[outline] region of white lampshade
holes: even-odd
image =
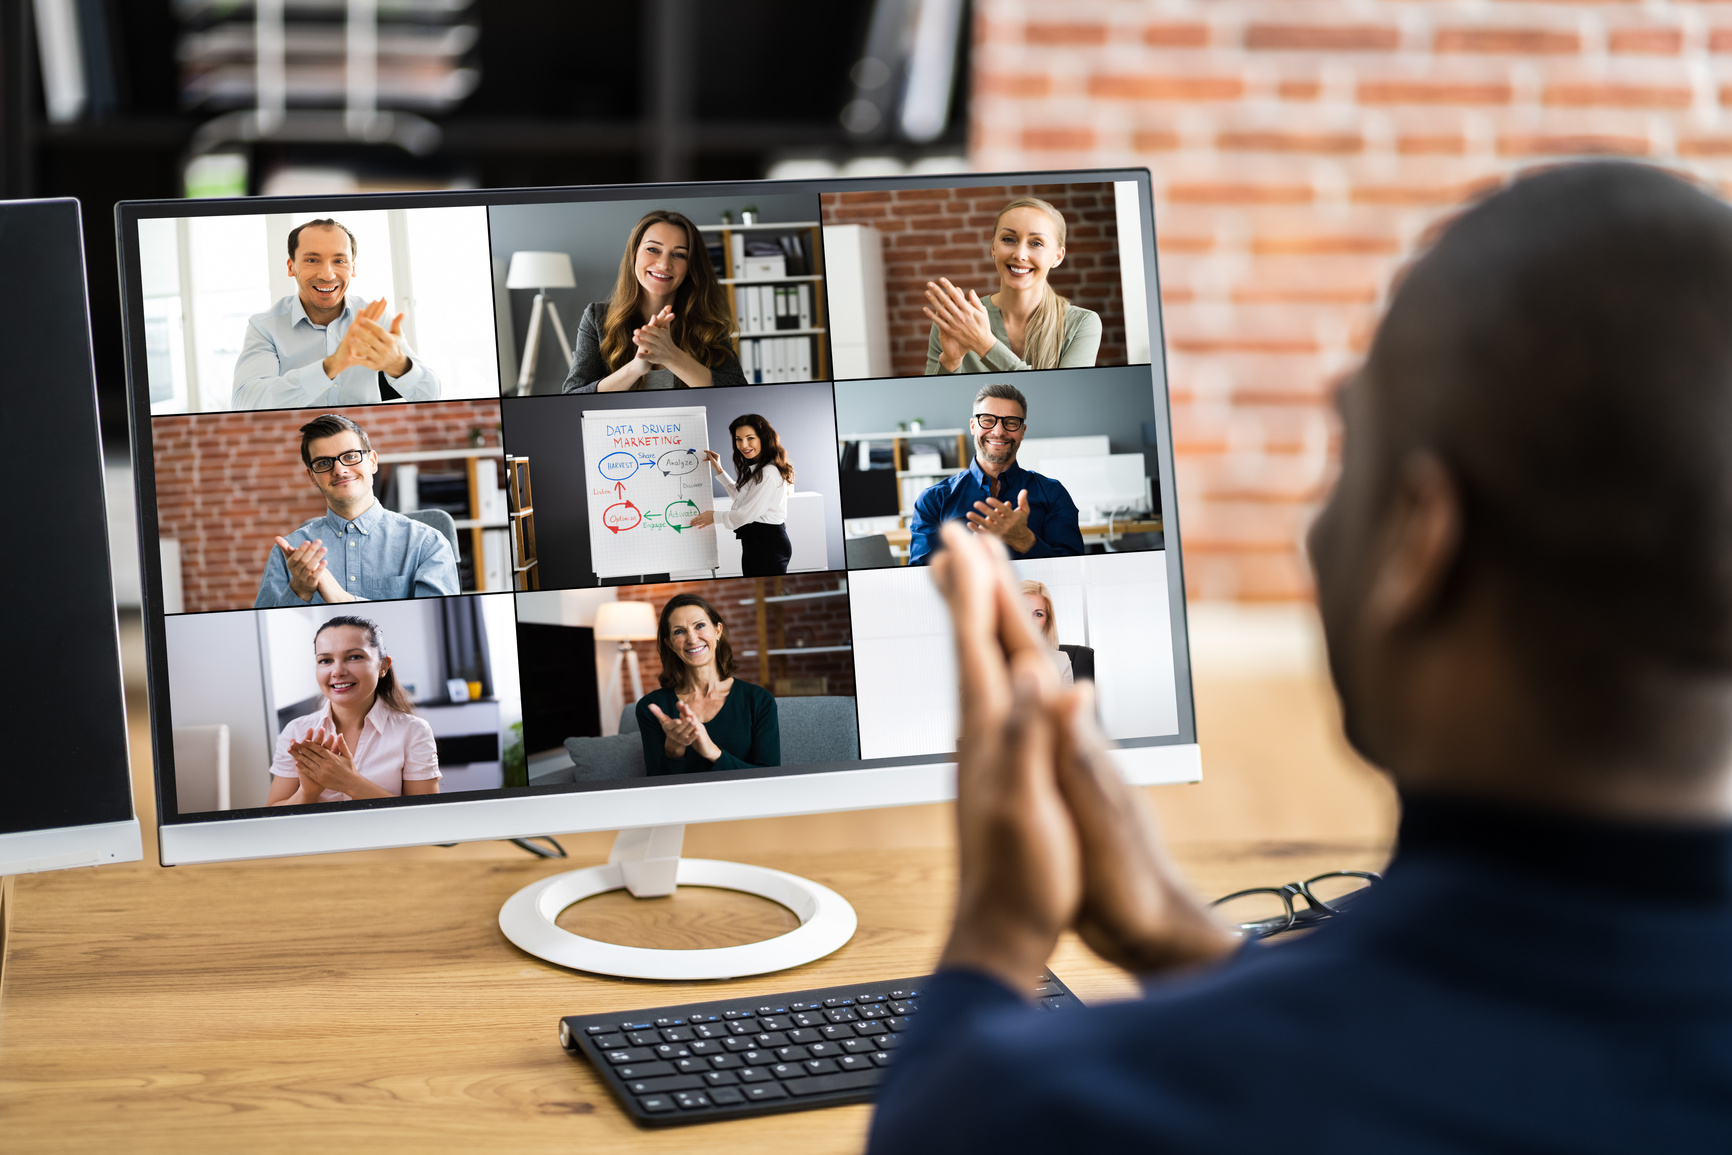
[[[657,635],[657,620],[654,608],[650,603],[635,601],[617,601],[603,604],[598,608],[594,628],[597,640],[654,640]]]
[[[513,253],[507,277],[507,289],[519,289],[576,288],[576,283],[570,257],[566,252],[520,251]]]

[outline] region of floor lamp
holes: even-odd
[[[507,289],[533,289],[537,291],[533,303],[527,339],[517,383],[517,391],[520,395],[528,392],[533,381],[538,357],[543,311],[549,316],[568,367],[574,363],[574,353],[554,303],[547,297],[547,290],[576,288],[576,283],[570,257],[564,252],[519,251],[513,253],[507,276]]]
[[[645,695],[638,660],[632,644],[636,640],[652,641],[657,638],[657,622],[654,608],[650,603],[634,601],[617,601],[603,604],[598,608],[594,628],[596,641],[617,641],[610,680],[601,700],[611,703],[614,690],[621,685],[622,663],[629,664],[634,703]]]

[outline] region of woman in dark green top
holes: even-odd
[[[733,677],[735,666],[721,617],[706,600],[695,594],[681,594],[669,600],[661,611],[658,629],[658,651],[661,662],[660,688],[642,697],[635,709],[644,748],[646,770],[650,776],[780,765],[779,733],[775,700],[765,689]]]

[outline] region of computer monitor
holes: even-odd
[[[119,635],[108,548],[103,466],[78,203],[64,200],[0,202],[0,228],[7,276],[0,277],[0,338],[8,349],[7,389],[0,418],[20,491],[42,498],[40,527],[47,539],[27,561],[0,569],[0,594],[5,597],[4,638],[15,663],[6,683],[14,719],[29,735],[0,765],[5,803],[0,806],[0,876],[141,859],[141,834],[133,804]]]
[[[1161,342],[1149,173],[1124,170],[127,203],[118,207],[163,862],[184,863],[604,829],[635,831],[587,882],[528,898],[532,923],[587,887],[627,884],[640,895],[672,886],[681,823],[937,802],[953,797],[958,694],[945,608],[925,571],[938,521],[966,514],[968,485],[1030,491],[1029,521],[998,522],[1063,677],[1093,676],[1103,723],[1132,782],[1186,782],[1199,778],[1175,503],[1156,501],[1140,528],[1084,517],[1060,480],[1016,465],[1015,442],[1035,437],[1135,456],[1156,494],[1171,487],[1172,444]],[[180,763],[181,730],[221,724],[233,735],[227,764],[193,785]],[[705,731],[673,724],[674,691],[712,683],[733,678]],[[809,889],[776,892],[840,944],[852,918]],[[363,744],[340,774],[306,740],[336,718]],[[839,477],[842,455],[863,441],[895,485],[862,489]],[[590,953],[574,966],[671,978],[665,970]],[[712,961],[717,975],[759,970],[775,951]],[[844,523],[873,517],[876,550],[850,549]],[[940,332],[927,294],[954,285]],[[1108,464],[1102,484],[1115,505],[1124,479]]]

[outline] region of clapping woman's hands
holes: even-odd
[[[670,717],[653,703],[648,707],[662,726],[667,742],[665,747],[670,755],[676,757],[683,756],[689,748],[705,760],[713,762],[720,756],[720,749],[709,736],[704,724],[688,704],[681,700],[678,704],[677,717]]]
[[[333,728],[328,730],[322,723],[308,731],[306,738],[290,744],[289,751],[302,782],[303,792],[308,789],[309,783],[321,790],[330,790],[358,797],[357,789],[364,791],[366,784],[356,770],[353,758],[342,735]]]
[[[941,348],[940,363],[947,371],[954,372],[968,351],[984,357],[998,341],[991,328],[989,313],[977,294],[972,289],[965,293],[946,278],[940,278],[938,282],[928,282],[925,294],[928,304],[921,310],[937,327]]]
[[[642,327],[634,330],[632,339],[639,349],[638,357],[655,364],[666,366],[677,359],[682,353],[673,336],[672,329],[674,316],[671,306],[666,306]]]

